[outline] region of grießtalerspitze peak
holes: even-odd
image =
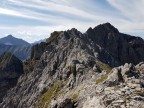
[[[70,30],[64,31],[54,31],[51,35],[46,41],[32,47],[31,58],[25,62],[28,69],[33,64],[32,72],[30,68],[29,70],[18,79],[17,85],[9,90],[8,90],[7,94],[3,97],[3,101],[0,103],[0,107],[5,108],[71,108],[116,108],[120,107],[127,108],[131,108],[144,107],[143,89],[144,85],[143,82],[144,74],[144,41],[142,38],[136,37],[121,33],[113,26],[109,23],[105,23],[97,26],[94,28],[90,28],[84,33],[79,32],[78,30],[74,28]]]

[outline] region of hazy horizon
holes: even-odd
[[[0,29],[0,38],[4,37],[10,34],[14,36],[15,37],[20,38],[27,41],[31,43],[45,38],[48,38],[49,34],[54,31],[67,30],[73,28],[75,28],[82,32],[84,32],[90,27],[94,27],[100,24],[108,22],[110,23],[117,28],[120,32],[144,38],[144,20],[143,22],[144,15],[143,10],[144,0],[138,0],[140,1],[132,0],[78,0],[80,1],[72,0],[1,0],[0,9],[0,24],[1,22]]]

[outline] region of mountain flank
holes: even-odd
[[[0,102],[1,102],[3,97],[7,92],[8,90],[16,85],[17,81],[21,74],[22,76],[23,72],[23,66],[22,61],[21,61],[16,57],[9,52],[4,52],[0,57]]]

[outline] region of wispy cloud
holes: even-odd
[[[73,20],[81,22],[81,20],[86,19],[90,21],[95,21],[101,19],[101,20],[105,20],[105,18],[106,17],[102,16],[96,14],[92,14],[88,12],[87,12],[83,10],[87,7],[80,8],[82,9],[77,8],[77,4],[76,6],[74,5],[75,6],[68,5],[74,2],[71,0],[70,0],[66,2],[68,4],[65,4],[65,1],[63,0],[56,1],[56,0],[52,2],[53,1],[44,1],[40,0],[24,1],[20,0],[22,1],[16,0],[8,0],[13,4],[13,10],[15,6],[18,6],[26,8],[30,8],[35,14],[32,14],[32,12],[27,12],[28,15],[32,15],[35,16],[36,13],[39,14],[39,20],[46,21],[48,21],[49,17],[54,17],[58,20],[63,18],[65,19],[73,21]],[[87,2],[84,4],[94,5],[92,4],[86,0]],[[26,9],[21,9],[19,10],[24,13],[22,14],[24,14],[26,13],[22,11],[26,11],[24,10]],[[77,3],[81,4],[82,2],[82,0],[78,1]],[[34,11],[38,10],[42,13],[36,12]],[[74,19],[72,20],[70,19],[71,16]],[[43,19],[46,17],[47,17],[47,20]],[[42,12],[45,11],[45,13]],[[17,7],[16,9],[17,10]],[[44,16],[45,14],[45,17]],[[76,19],[78,20],[75,20]]]
[[[121,27],[123,27],[123,30],[130,30],[128,31],[132,30],[131,31],[133,30],[140,29],[144,28],[144,23],[143,18],[144,20],[144,14],[143,10],[144,8],[143,9],[144,4],[144,0],[107,0],[109,3],[111,5],[117,9],[126,17],[127,17],[127,20],[128,18],[130,22],[123,23],[125,24]]]
[[[100,23],[110,22],[111,23],[118,28],[122,32],[130,33],[134,34],[134,32],[141,32],[140,35],[142,35],[144,26],[144,15],[143,10],[144,0],[100,0],[67,0],[2,0],[0,6],[0,16],[2,15],[6,15],[5,17],[1,17],[0,20],[5,20],[2,22],[7,22],[7,24],[3,23],[2,23],[0,27],[0,31],[2,31],[0,34],[2,36],[9,33],[14,35],[17,36],[23,36],[23,39],[30,41],[35,41],[35,39],[40,39],[43,34],[44,39],[48,35],[55,30],[65,30],[74,27],[78,29],[83,32],[89,27],[93,27]],[[11,20],[11,16],[18,18],[14,21],[16,22],[16,24],[10,25],[13,20]],[[34,26],[32,22],[37,22],[37,21],[41,22],[41,25],[38,24]],[[22,22],[25,23],[28,19],[30,23],[26,25],[22,25],[21,21]],[[17,19],[21,19],[19,18],[23,18],[23,20],[17,20]],[[135,29],[140,29],[142,30],[137,30]]]
[[[0,8],[0,14],[10,15],[15,16],[23,17],[30,18],[29,16],[24,15],[21,13],[20,12],[8,9]]]

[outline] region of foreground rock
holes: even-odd
[[[144,70],[139,71],[139,69],[144,68],[144,63],[141,63],[136,66],[130,65],[132,64],[125,64],[124,66],[116,67],[118,68],[113,68],[110,73],[101,73],[97,74],[95,73],[91,74],[91,77],[87,78],[79,84],[73,88],[67,88],[63,87],[63,92],[54,100],[56,101],[55,105],[59,106],[62,102],[65,102],[65,99],[69,98],[77,102],[77,108],[139,108],[137,107],[143,108],[144,106],[144,88],[143,84]],[[54,101],[51,101],[51,106],[53,106],[52,102]],[[106,76],[108,77],[103,77]],[[60,107],[55,107],[58,108]]]

